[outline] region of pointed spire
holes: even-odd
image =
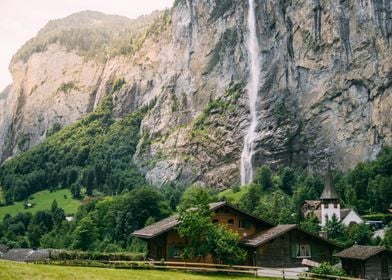
[[[329,164],[326,176],[324,189],[321,195],[320,199],[323,200],[334,200],[339,199],[339,198],[336,191],[334,186],[333,183],[332,173]]]

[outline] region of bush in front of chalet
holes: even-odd
[[[211,254],[214,260],[214,261],[223,263],[231,265],[241,263],[246,260],[246,251],[238,247],[239,236],[235,231],[229,230],[226,225],[213,225],[213,229],[211,239],[212,247]]]
[[[322,263],[321,263],[320,267],[316,267],[311,269],[311,272],[317,274],[322,275],[341,276],[346,276],[346,273],[342,269],[334,267],[328,263],[326,262]]]
[[[212,221],[208,203],[201,203],[193,208],[186,210],[182,210],[180,213],[180,224],[178,228],[178,231],[181,237],[187,240],[183,255],[184,258],[195,258],[202,257],[203,259],[210,253],[215,263],[232,264],[242,263],[246,257],[246,251],[238,247],[239,235],[223,225],[215,225]]]

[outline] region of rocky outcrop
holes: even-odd
[[[249,123],[246,90],[248,59],[245,46],[247,1],[219,1],[179,0],[170,13],[166,13],[143,40],[141,46],[126,55],[107,56],[105,60],[87,58],[75,50],[68,50],[58,43],[30,56],[26,62],[14,61],[10,67],[15,81],[6,101],[9,112],[1,115],[0,141],[4,141],[3,159],[24,150],[41,141],[52,131],[73,122],[93,109],[105,95],[115,79],[125,78],[126,84],[114,93],[115,115],[121,117],[148,103],[151,109],[142,122],[140,142],[134,160],[149,181],[159,186],[175,180],[216,186],[222,188],[239,183],[239,162],[245,133]],[[257,130],[259,136],[256,142],[255,166],[266,163],[275,166],[282,164],[300,165],[315,171],[324,168],[327,160],[340,168],[349,168],[359,161],[374,158],[383,145],[392,145],[392,68],[391,54],[392,32],[392,6],[389,0],[328,0],[255,1],[260,47],[261,78],[258,107],[259,124]]]
[[[33,54],[26,63],[21,62],[13,63],[10,67],[13,77],[12,95],[7,100],[7,106],[9,111],[7,115],[8,120],[3,128],[7,135],[3,149],[2,158],[4,159],[14,154],[24,151],[43,140],[49,134],[68,124],[72,123],[93,109],[97,89],[104,65],[93,60],[85,61],[83,57],[71,52],[67,52],[64,48],[58,45],[51,45],[46,52]]]

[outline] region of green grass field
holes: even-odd
[[[226,199],[227,200],[234,203],[238,203],[243,195],[246,193],[247,189],[247,187],[241,187],[239,192],[232,192],[234,191],[230,188],[223,191],[219,193],[219,196],[220,198],[225,197]]]
[[[24,207],[24,202],[15,202],[13,205],[3,206],[0,207],[0,222],[6,213],[8,213],[13,216],[19,212],[26,211],[33,213],[41,210],[50,209],[52,203],[55,198],[59,207],[63,208],[66,214],[71,214],[76,213],[77,209],[81,203],[79,200],[72,199],[72,195],[68,189],[62,189],[60,190],[56,190],[51,193],[51,192],[47,190],[35,193],[31,196],[34,198],[27,200],[31,203],[35,203],[35,207],[26,209]]]
[[[125,279],[140,280],[144,279],[153,280],[209,280],[228,279],[247,280],[256,279],[253,277],[249,277],[217,275],[206,275],[171,271],[149,270],[128,270],[101,268],[73,267],[65,266],[29,264],[7,261],[0,260],[0,279],[5,280],[23,279],[30,280],[68,279],[88,280],[113,279]]]

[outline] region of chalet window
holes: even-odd
[[[338,208],[338,207],[337,203],[334,203],[334,208]]]
[[[239,222],[239,228],[244,229],[249,229],[251,226],[250,222],[248,220],[244,219],[240,219]]]
[[[230,225],[234,225],[234,219],[228,219],[228,220],[227,224]]]
[[[298,258],[306,258],[311,257],[311,245],[309,244],[298,244],[296,245],[295,246],[296,251],[295,257]]]
[[[184,246],[172,245],[168,247],[168,257],[171,258],[181,258],[183,254],[184,248]]]
[[[213,223],[216,224],[219,222],[218,219],[213,219]]]
[[[325,204],[325,209],[328,209],[329,208],[329,204]]]

